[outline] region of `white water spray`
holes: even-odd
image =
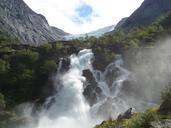
[[[128,80],[131,73],[129,71],[122,67],[123,65],[123,61],[120,55],[119,57],[118,55],[117,60],[111,63],[106,67],[104,72],[102,72],[98,70],[91,70],[95,78],[98,85],[102,91],[102,95],[101,98],[97,98],[100,100],[91,108],[91,113],[93,113],[93,117],[96,117],[101,116],[99,117],[103,120],[111,118],[115,118],[121,113],[125,111],[130,107],[127,103],[126,101],[119,97],[119,93],[121,92],[122,86],[124,81]],[[110,76],[113,72],[117,74],[113,80],[111,85],[109,86],[106,81],[108,77],[109,74]]]
[[[57,74],[60,85],[58,85],[57,89],[57,94],[52,97],[48,98],[45,106],[49,105],[48,110],[44,111],[40,114],[40,118],[38,124],[35,128],[93,128],[96,124],[110,116],[115,117],[121,112],[125,111],[128,107],[125,101],[117,97],[119,93],[123,82],[128,79],[129,73],[127,70],[121,67],[123,64],[121,57],[116,61],[107,66],[106,70],[103,72],[93,69],[92,64],[92,60],[95,59],[91,49],[85,49],[76,54],[70,56],[70,69],[65,73],[60,74],[60,72]],[[98,85],[102,91],[102,95],[98,99],[97,103],[91,107],[89,105],[86,101],[83,95],[84,88],[83,87],[83,83],[87,80],[83,75],[83,70],[89,70],[92,72],[93,76],[98,84]],[[119,74],[114,82],[110,88],[106,81],[107,73],[115,71],[116,68],[118,70]],[[98,116],[99,113],[102,113],[102,117],[103,115],[103,110],[108,110],[107,115],[103,117],[98,118],[93,118]],[[110,89],[114,87],[114,90]],[[113,115],[110,114],[113,113]]]
[[[101,89],[103,91],[103,95],[106,97],[117,97],[122,87],[124,80],[125,82],[128,78],[129,79],[130,72],[121,66],[123,66],[123,61],[121,57],[122,56],[118,56],[117,60],[109,64],[106,68],[104,72],[102,72],[98,70],[91,70],[93,74],[93,75],[98,83],[98,85]],[[106,80],[108,76],[108,74],[112,73],[113,72],[117,72],[118,74],[115,80],[114,79],[110,88],[106,81]]]

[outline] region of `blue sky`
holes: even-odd
[[[75,10],[78,12],[79,16],[85,18],[89,16],[93,13],[93,11],[92,7],[86,4],[83,5],[77,9]]]
[[[23,0],[36,12],[42,14],[46,17],[48,21],[51,26],[55,26],[63,30],[72,34],[77,34],[86,33],[107,26],[117,24],[117,23],[120,19],[124,17],[128,17],[132,12],[140,6],[143,1],[144,0]]]
[[[83,20],[82,20],[80,19],[84,19],[84,21],[88,21],[87,22],[91,21],[91,17],[93,13],[93,8],[90,6],[86,4],[82,4],[82,5],[75,9],[75,12],[78,14],[72,17],[72,21],[78,24],[79,25],[80,25],[84,24]]]

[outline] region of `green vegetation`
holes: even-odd
[[[155,107],[150,109],[145,111],[146,112],[141,113],[137,113],[133,115],[130,119],[117,120],[113,120],[105,121],[99,125],[98,125],[94,128],[149,128],[151,127],[151,123],[154,122],[158,122],[163,119],[170,119],[167,117],[162,115],[157,111],[159,111],[159,107],[157,106]]]
[[[42,71],[41,72],[45,74],[49,74],[56,70],[57,69],[57,65],[55,61],[51,60],[46,60],[42,66],[40,67]]]
[[[171,105],[171,87],[169,86],[167,86],[165,90],[165,91],[162,92],[162,97],[161,97],[163,101],[168,101]]]
[[[110,121],[104,121],[99,125],[98,125],[94,128],[115,128],[119,127],[121,122],[109,120]]]
[[[5,109],[6,105],[4,98],[4,97],[0,92],[0,110],[1,110]]]
[[[159,119],[159,117],[156,112],[148,110],[149,111],[147,111],[143,113],[138,114],[134,116],[130,119],[125,122],[124,125],[125,128],[150,128],[151,124],[149,124],[153,121],[158,121]]]
[[[12,120],[14,122],[17,118],[16,114],[15,113],[11,111],[7,111],[6,109],[6,105],[4,97],[0,92],[0,127],[2,127],[7,128],[5,124],[11,123]],[[13,126],[15,125],[13,124],[12,124]]]
[[[9,40],[5,38],[0,38],[0,57],[1,55],[0,64],[0,92],[5,96],[6,100],[7,107],[11,108],[17,104],[24,102],[30,101],[34,101],[38,99],[44,98],[48,96],[50,92],[46,94],[42,92],[43,88],[48,84],[49,78],[52,75],[56,72],[60,58],[77,52],[77,47],[74,46],[70,44],[64,46],[64,44],[59,42],[58,43],[50,44],[45,44],[38,46],[31,46],[22,44],[14,43],[9,42]]]
[[[150,123],[153,121],[158,121],[159,119],[159,115],[158,115],[156,110],[154,111],[153,109],[149,109],[151,110],[148,110],[143,113],[138,113],[133,115],[130,119],[118,120],[113,120],[105,121],[101,124],[96,126],[96,128],[148,128],[150,127]]]
[[[167,115],[170,115],[171,113],[171,89],[170,82],[169,84],[166,88],[162,93],[161,99],[162,97],[162,103],[160,107],[160,113]]]

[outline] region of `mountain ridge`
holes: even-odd
[[[134,28],[141,26],[147,25],[152,23],[162,16],[163,15],[164,15],[170,12],[171,10],[171,1],[169,0],[144,0],[144,1],[139,8],[132,13],[125,21],[121,23],[122,19],[116,26],[120,26],[116,28],[121,28],[126,31],[128,31]]]

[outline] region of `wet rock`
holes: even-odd
[[[64,58],[61,58],[61,63],[60,61],[61,65],[60,63],[59,67],[60,65],[59,70],[61,73],[68,71],[69,70],[70,62],[70,58],[68,57]]]
[[[119,115],[117,119],[119,120],[128,119],[132,117],[132,116],[135,112],[135,108],[130,108],[122,114]]]
[[[171,120],[166,119],[168,120],[163,120],[151,122],[151,128],[171,128]]]
[[[113,83],[120,74],[120,72],[118,68],[116,67],[114,68],[113,69],[113,70],[107,72],[105,78],[106,76],[106,82],[111,89],[112,89]]]
[[[88,70],[84,70],[83,72],[83,76],[86,77],[87,82],[83,84],[85,85],[84,86],[85,88],[83,93],[85,97],[88,101],[91,106],[98,101],[97,100],[97,99],[102,91],[101,90],[98,86],[97,83],[94,78],[92,73]]]

